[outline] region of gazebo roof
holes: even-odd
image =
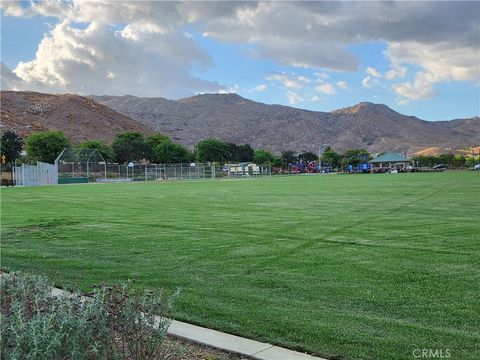
[[[407,158],[397,153],[392,152],[388,152],[381,155],[376,158],[369,161],[369,163],[391,163],[406,162],[410,162],[410,159]]]

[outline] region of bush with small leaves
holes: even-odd
[[[163,344],[170,321],[165,317],[171,311],[172,297],[168,298],[162,293],[147,292],[141,295],[135,295],[127,285],[101,288],[94,290],[91,297],[86,298],[76,294],[52,295],[51,286],[45,278],[15,273],[8,274],[2,273],[0,277],[1,305],[1,359],[148,359],[165,359],[168,350]]]

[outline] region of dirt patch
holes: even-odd
[[[250,358],[209,347],[172,336],[168,336],[165,345],[172,349],[169,355],[169,359],[186,360],[246,360]]]

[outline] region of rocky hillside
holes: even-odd
[[[263,148],[278,152],[287,149],[298,151],[306,150],[317,152],[319,144],[327,144],[340,151],[350,148],[366,148],[371,152],[390,150],[412,153],[430,146],[458,148],[480,144],[480,118],[463,119],[433,122],[403,115],[382,104],[361,103],[354,106],[330,112],[315,112],[284,106],[258,103],[241,97],[235,94],[205,94],[175,101],[162,98],[141,98],[130,96],[115,97],[111,96],[91,97],[99,102],[144,124],[170,136],[176,140],[188,146],[192,146],[202,138],[213,137],[236,143],[249,143],[255,148]]]
[[[1,131],[13,126],[22,135],[46,129],[60,129],[75,142],[96,138],[110,143],[117,133],[132,130],[148,133],[154,130],[165,134],[177,141],[191,147],[201,139],[213,137],[236,143],[249,143],[255,148],[263,148],[276,152],[289,149],[296,151],[308,150],[317,153],[319,144],[328,144],[339,152],[349,148],[366,148],[373,153],[387,150],[414,153],[428,147],[457,148],[480,145],[480,118],[432,122],[400,114],[381,104],[364,103],[331,112],[315,112],[284,106],[258,103],[233,94],[205,94],[175,101],[162,98],[142,98],[131,96],[98,96],[84,97],[70,94],[56,95],[27,92],[2,91],[1,96]]]
[[[90,98],[71,94],[57,95],[29,92],[1,91],[1,132],[5,131],[10,128],[14,128],[19,134],[25,137],[33,132],[53,129],[63,131],[75,144],[87,140],[99,140],[111,142],[117,133],[131,130],[145,132],[151,132],[150,128],[97,102]]]

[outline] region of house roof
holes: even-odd
[[[407,158],[397,153],[389,152],[388,152],[381,155],[376,158],[369,161],[369,163],[387,163],[406,162],[410,162],[410,159]]]

